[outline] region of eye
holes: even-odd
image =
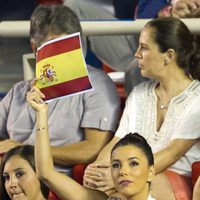
[[[22,177],[25,173],[22,171],[17,171],[16,174],[17,179],[18,178]]]
[[[131,161],[130,164],[130,166],[138,166],[140,164],[136,161]]]
[[[112,166],[112,168],[120,168],[120,164],[118,163],[113,163]]]
[[[146,46],[142,45],[140,47],[142,51],[143,49],[143,51],[148,49]]]
[[[10,177],[8,174],[3,174],[3,176],[4,182],[9,181]]]

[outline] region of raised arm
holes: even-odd
[[[32,91],[28,93],[27,98],[28,103],[32,106],[36,113],[36,129],[35,140],[36,138],[35,145],[35,154],[36,170],[39,178],[53,191],[57,193],[60,198],[64,199],[77,200],[86,199],[91,200],[95,199],[100,200],[106,199],[106,195],[100,192],[87,189],[80,185],[69,177],[56,171],[54,168],[49,139],[48,124],[48,105],[42,101],[43,94],[35,87]]]

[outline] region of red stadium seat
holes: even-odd
[[[194,187],[194,183],[195,184],[197,180],[200,175],[200,161],[197,161],[193,163],[192,166],[192,183]]]
[[[73,167],[72,175],[73,179],[79,183],[79,184],[83,185],[83,179],[84,171],[86,167],[86,165],[84,164],[78,164]]]
[[[125,90],[124,85],[122,82],[115,82],[116,87],[121,100],[121,111],[122,113],[125,106],[125,102],[127,97]],[[107,65],[103,63],[102,68],[106,73],[114,72],[116,72],[112,69]]]
[[[55,193],[50,191],[49,195],[48,200],[61,200]]]
[[[167,170],[166,169],[165,174],[170,182],[176,197],[176,200],[191,200],[192,198],[192,181],[191,177],[189,177],[181,175],[169,170]]]

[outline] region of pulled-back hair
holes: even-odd
[[[116,143],[112,149],[111,154],[112,156],[113,151],[119,147],[130,145],[136,146],[137,147],[143,152],[147,159],[149,167],[150,166],[154,164],[154,159],[152,151],[150,146],[147,142],[145,138],[137,133],[130,133],[126,135]]]
[[[6,191],[5,186],[4,178],[3,177],[3,173],[5,165],[9,159],[13,157],[14,156],[18,156],[27,161],[30,165],[32,169],[36,172],[35,166],[34,153],[34,147],[29,145],[24,145],[26,146],[18,146],[10,150],[5,154],[4,155],[1,163],[0,170],[0,199],[3,200],[11,200],[9,196]],[[41,192],[46,199],[48,198],[49,190],[40,180],[40,184]]]
[[[30,29],[30,35],[31,41],[35,42],[38,48],[44,42],[46,38],[49,33],[56,35],[65,34],[70,34],[78,32],[82,33],[81,25],[77,16],[71,9],[66,6],[58,4],[40,4],[34,11],[31,16]],[[86,48],[85,40],[84,42],[82,38],[82,42],[83,48]]]
[[[150,21],[144,26],[147,27],[153,28],[152,35],[152,37],[154,40],[158,45],[162,53],[167,51],[167,50],[171,48],[172,49],[176,52],[177,60],[178,65],[184,70],[186,74],[191,75],[193,79],[199,79],[200,81],[200,46],[198,42],[187,26],[179,19],[174,17],[160,17],[162,18],[157,18]]]

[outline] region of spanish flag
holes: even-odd
[[[51,40],[44,44],[37,50],[36,63],[36,76],[37,80],[38,80],[36,84],[45,95],[45,99],[43,100],[48,100],[76,94],[85,92],[91,90],[92,88],[87,69],[81,46],[80,37],[80,33],[76,33],[64,36]]]

